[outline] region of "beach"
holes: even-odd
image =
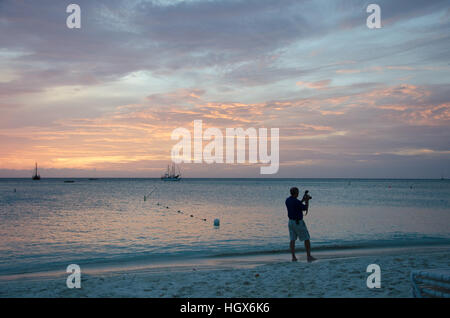
[[[0,0],[0,141],[0,298],[20,309],[9,297],[156,298],[142,301],[148,314],[157,310],[147,303],[187,303],[186,298],[293,298],[294,306],[278,306],[304,314],[298,298],[308,298],[308,307],[316,310],[326,306],[311,306],[311,297],[412,298],[412,276],[415,296],[447,297],[450,293],[450,40],[450,1],[332,1],[220,0],[54,1],[26,1]],[[158,298],[178,298],[175,302]]]
[[[185,179],[176,183],[164,183],[157,179],[74,179],[74,183],[65,183],[60,179],[41,180],[39,184],[27,179],[3,179],[0,183],[0,200],[4,203],[0,208],[0,297],[411,297],[409,275],[413,269],[449,268],[450,245],[449,182],[436,180],[318,179]],[[302,242],[297,242],[299,263],[290,262],[287,212],[284,203],[292,184],[299,184],[303,190],[309,190],[313,198],[305,221],[311,236],[312,253],[319,260],[311,264],[306,263]],[[381,269],[382,288],[372,290],[366,287],[366,267],[377,263]],[[68,289],[66,268],[72,263],[81,267],[81,289]],[[213,221],[220,218],[220,226],[214,226]]]
[[[93,274],[82,274],[80,289],[69,289],[66,285],[67,273],[50,278],[26,278],[0,282],[0,297],[147,297],[151,298],[166,297],[185,297],[189,298],[218,297],[232,298],[237,297],[283,297],[292,298],[315,297],[412,297],[411,291],[410,272],[417,269],[449,268],[450,262],[450,246],[441,248],[408,250],[370,251],[352,252],[348,255],[344,252],[334,256],[317,254],[319,260],[313,263],[306,263],[304,255],[299,256],[299,262],[288,262],[288,255],[279,255],[276,259],[261,265],[261,260],[247,260],[229,259],[228,266],[201,266],[191,267],[187,266],[105,272]],[[369,289],[365,284],[370,273],[366,273],[366,269],[369,264],[378,264],[381,269],[381,288]]]

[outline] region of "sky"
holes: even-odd
[[[36,161],[42,177],[159,177],[171,159],[171,150],[176,141],[171,140],[172,131],[180,126],[192,130],[194,120],[202,120],[204,128],[280,128],[280,167],[278,173],[268,177],[369,178],[450,178],[450,1],[386,0],[363,1],[353,0],[319,1],[230,0],[162,1],[134,0],[62,1],[0,0],[0,177],[30,177]],[[180,165],[184,177],[261,177],[259,164],[184,164]],[[366,24],[367,7],[371,2],[380,5],[382,29],[369,29]],[[72,2],[81,7],[81,29],[68,29],[66,8]]]

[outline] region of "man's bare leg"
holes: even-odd
[[[290,241],[290,246],[292,257],[292,261],[297,261],[297,259],[295,255],[295,241]]]
[[[310,240],[305,240],[304,245],[305,245],[305,249],[307,254],[307,260],[308,262],[312,262],[316,260],[317,259],[311,256],[311,251]]]

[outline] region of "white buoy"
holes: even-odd
[[[214,226],[220,226],[220,221],[217,217],[215,220],[214,218]]]

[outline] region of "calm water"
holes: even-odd
[[[76,183],[64,183],[62,179],[44,179],[40,181],[25,179],[0,179],[0,275],[62,269],[71,263],[85,264],[125,264],[135,261],[149,261],[185,257],[210,257],[226,255],[286,251],[288,247],[287,217],[284,202],[291,186],[298,186],[301,191],[308,189],[312,197],[310,212],[306,218],[312,239],[313,248],[319,249],[450,244],[450,182],[438,180],[378,180],[332,179],[272,180],[226,179],[186,179],[179,182],[164,182],[158,179],[101,179],[97,180],[75,179]],[[222,220],[219,229],[213,226],[214,217]],[[144,196],[154,189],[156,190],[144,201]]]

